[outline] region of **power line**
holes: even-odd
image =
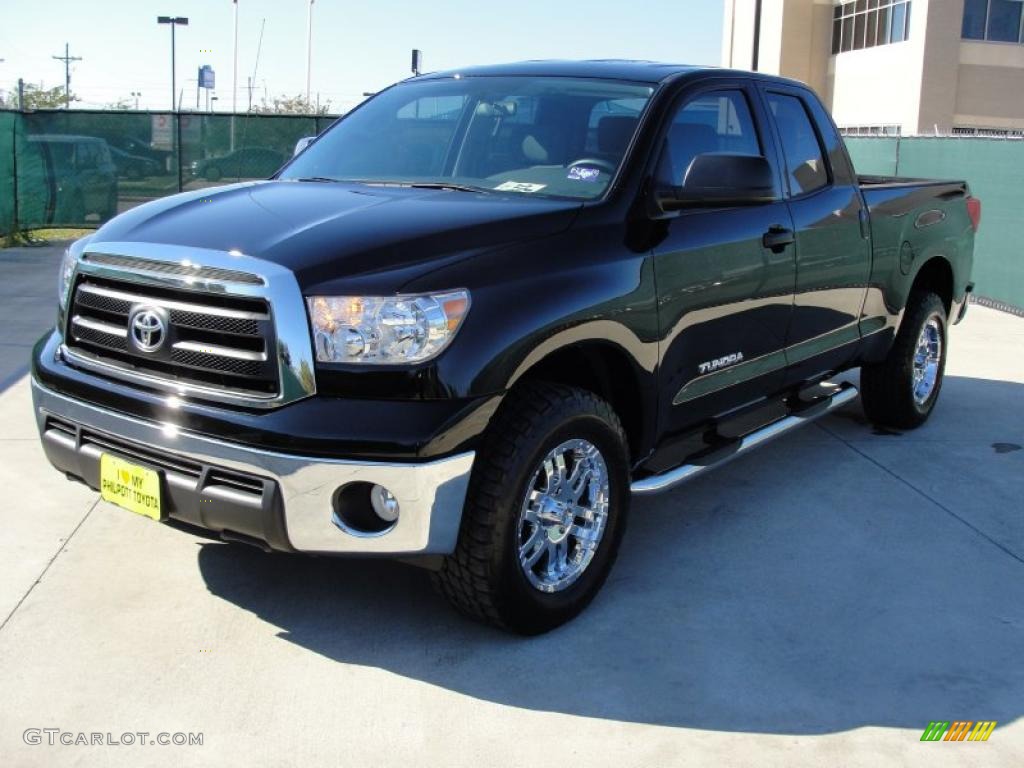
[[[56,60],[63,61],[65,65],[65,108],[68,109],[70,104],[70,63],[73,61],[81,61],[83,57],[72,57],[69,53],[69,44],[65,43],[65,53],[63,57],[55,55],[51,57]]]

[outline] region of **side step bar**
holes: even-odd
[[[804,408],[738,439],[721,448],[713,450],[699,458],[699,463],[687,463],[661,474],[647,477],[632,483],[631,488],[632,493],[641,495],[658,493],[666,491],[727,463],[733,459],[790,431],[809,423],[855,399],[858,395],[857,387],[844,383],[834,394],[809,404]]]

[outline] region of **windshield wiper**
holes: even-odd
[[[478,193],[479,192],[491,192],[492,190],[485,188],[447,182],[413,182],[406,185],[413,188],[434,189],[447,190]]]
[[[339,181],[333,178],[318,176],[314,176],[312,177],[304,177],[296,179],[294,181],[305,182],[332,183]]]

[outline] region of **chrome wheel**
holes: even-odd
[[[520,565],[528,581],[538,590],[550,593],[564,590],[579,579],[591,562],[597,550],[606,527],[609,502],[609,474],[605,460],[596,446],[584,439],[572,439],[561,444],[548,453],[534,473],[522,504],[518,524],[518,556]]]
[[[912,388],[914,400],[917,405],[924,405],[931,396],[937,386],[942,356],[942,321],[939,316],[934,314],[929,317],[922,330],[918,340],[913,359],[913,369]]]

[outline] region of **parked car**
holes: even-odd
[[[166,171],[167,159],[173,155],[170,150],[154,148],[150,142],[131,136],[115,136],[109,138],[108,142],[111,146],[129,154],[139,157],[143,157],[153,161],[159,166],[162,172]]]
[[[392,556],[424,566],[444,596],[465,613],[514,632],[541,633],[572,618],[596,596],[616,557],[633,495],[666,491],[857,398],[857,386],[833,381],[839,372],[859,367],[862,402],[869,420],[898,430],[921,426],[937,406],[949,345],[947,326],[965,316],[980,207],[965,182],[856,176],[837,128],[814,93],[801,83],[761,74],[640,62],[599,61],[492,66],[413,78],[383,91],[340,120],[269,180],[183,194],[129,210],[70,248],[62,266],[57,327],[34,348],[32,392],[43,446],[51,464],[129,510],[270,550],[328,555]]]
[[[223,179],[242,179],[265,178],[275,173],[286,161],[286,156],[274,149],[258,147],[247,147],[219,156],[193,161],[190,169],[193,176],[202,177],[210,181],[217,181]]]
[[[154,160],[144,157],[130,154],[114,147],[109,147],[111,156],[120,176],[130,179],[136,179],[159,175],[163,172],[160,164]]]
[[[37,181],[41,184],[40,193],[47,197],[46,222],[52,224],[70,224],[75,225],[105,221],[116,215],[118,198],[117,169],[112,159],[110,149],[105,140],[95,137],[65,134],[39,134],[27,136],[28,155],[34,166],[45,173],[45,179],[24,179],[29,182]],[[19,184],[23,179],[19,173]]]

